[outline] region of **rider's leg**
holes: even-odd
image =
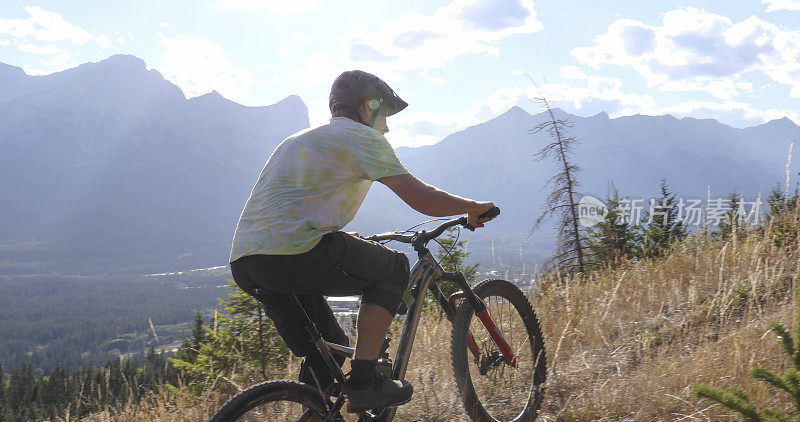
[[[409,263],[404,254],[390,249],[382,245],[339,232],[327,233],[311,251],[297,255],[263,255],[251,260],[257,272],[267,265],[266,271],[272,274],[268,277],[259,277],[252,281],[264,288],[275,291],[338,296],[362,294],[362,306],[367,305],[362,320],[366,322],[364,335],[360,340],[369,352],[365,355],[378,357],[375,349],[379,350],[384,340],[391,318],[397,310],[409,278]],[[348,410],[354,411],[394,405],[409,400],[413,389],[407,381],[394,381],[379,377],[374,371],[375,359],[354,359],[350,366],[357,372],[367,374],[363,382],[353,382],[352,375],[344,387],[349,399]],[[367,318],[371,305],[380,307],[386,311],[376,328]],[[292,334],[282,331],[276,323],[282,336]],[[235,262],[230,265],[233,271]],[[357,352],[360,357],[364,352]]]
[[[381,306],[369,303],[363,303],[359,311],[357,323],[358,340],[356,346],[355,359],[364,360],[373,360],[377,359],[392,320],[394,316]]]
[[[376,373],[375,369],[378,357],[393,316],[385,307],[371,303],[362,303],[358,319],[358,338],[356,346],[355,358],[351,362],[351,370],[350,375],[344,387],[344,391],[348,397],[348,412],[354,412],[396,405],[406,402],[412,397],[413,387],[406,381],[398,381],[389,379]]]
[[[319,385],[324,390],[333,383],[333,376],[314,345],[310,340],[292,304],[290,294],[264,289],[263,285],[257,284],[253,280],[273,278],[281,274],[272,274],[269,269],[275,265],[268,256],[243,257],[230,265],[232,273],[238,286],[256,298],[263,304],[267,315],[273,322],[279,334],[295,356],[304,357],[299,376],[300,380],[313,386]],[[339,324],[330,307],[322,295],[295,294],[298,300],[324,339],[337,344],[348,346],[350,341]],[[345,358],[338,355],[334,356],[341,367]]]

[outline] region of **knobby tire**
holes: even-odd
[[[468,301],[463,301],[456,313],[451,341],[453,370],[458,388],[466,411],[473,421],[530,421],[535,419],[544,397],[544,383],[546,379],[546,358],[543,338],[538,320],[529,301],[518,287],[504,280],[493,279],[480,282],[473,290],[484,302],[499,330],[520,360],[514,368],[497,358],[498,349],[481,323]],[[467,348],[467,331],[472,333],[481,350],[482,355],[495,352],[495,364],[484,368],[485,373],[481,373],[479,365]]]
[[[209,422],[252,421],[265,421],[302,420],[303,411],[302,406],[307,407],[321,417],[328,414],[326,404],[316,389],[304,383],[294,381],[281,380],[277,381],[268,381],[252,386],[229,399],[211,418]]]

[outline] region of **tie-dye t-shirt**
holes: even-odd
[[[328,124],[299,132],[284,140],[270,156],[244,207],[233,238],[230,262],[243,256],[256,254],[279,255],[300,254],[313,248],[324,234],[341,229],[352,220],[363,201],[373,181],[383,177],[408,174],[386,139],[380,132],[344,117],[333,117]]]

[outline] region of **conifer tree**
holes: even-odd
[[[769,209],[767,217],[770,221],[769,227],[770,227],[773,240],[777,246],[785,246],[797,241],[797,235],[800,230],[800,216],[796,213],[800,204],[800,192],[796,189],[793,195],[787,197],[786,193],[777,186],[769,193],[767,202]]]
[[[735,232],[739,235],[743,230],[743,218],[738,212],[741,201],[742,200],[741,195],[735,192],[730,193],[728,197],[728,205],[729,209],[722,220],[720,220],[718,227],[720,227],[718,231],[714,233],[715,237],[724,239],[730,236]]]
[[[773,187],[768,196],[767,203],[769,210],[767,214],[767,219],[772,218],[783,213],[786,209],[789,204],[788,203],[786,196],[779,186],[775,185],[777,186]]]
[[[68,373],[59,367],[56,367],[49,377],[40,381],[40,387],[38,393],[37,402],[42,404],[42,408],[49,419],[55,419],[56,414],[60,416],[60,410],[72,399],[67,395],[68,391],[67,383]]]
[[[241,352],[248,361],[257,362],[261,374],[266,377],[266,368],[272,353],[276,351],[275,340],[279,337],[271,321],[266,315],[262,304],[250,295],[240,289],[236,288],[227,301],[221,301],[229,313],[223,317],[226,334],[238,338]]]
[[[542,223],[548,220],[554,215],[558,216],[556,227],[558,235],[558,241],[556,255],[547,261],[550,266],[583,273],[585,269],[585,260],[586,238],[579,224],[578,205],[578,194],[577,189],[580,185],[576,175],[582,170],[572,161],[574,153],[573,148],[579,144],[579,140],[567,134],[572,125],[569,120],[556,118],[554,112],[545,98],[540,98],[540,102],[548,114],[548,119],[531,129],[531,133],[547,132],[552,141],[539,150],[534,156],[534,161],[541,161],[554,154],[560,171],[550,178],[546,184],[552,185],[552,191],[547,196],[542,215],[535,220],[533,230],[537,229]]]
[[[464,266],[464,261],[469,257],[470,253],[465,251],[465,240],[458,240],[456,228],[450,228],[444,236],[437,239],[441,246],[435,256],[445,270],[449,272],[461,271],[470,285],[474,284],[478,278],[478,269],[480,264],[475,264],[471,266]],[[453,283],[438,283],[446,298],[460,289]]]
[[[771,330],[777,335],[777,339],[792,366],[781,377],[763,368],[757,368],[750,371],[750,376],[766,383],[789,394],[790,398],[787,402],[793,403],[793,420],[800,420],[800,308],[798,308],[795,324],[795,334],[794,339],[783,324],[774,321],[771,325]],[[719,403],[725,407],[740,413],[745,421],[787,421],[791,420],[782,411],[770,409],[765,409],[761,412],[750,402],[748,398],[740,388],[736,387],[721,389],[702,384],[698,384],[693,387],[693,395]]]
[[[10,420],[11,418],[10,410],[8,409],[6,397],[6,384],[2,365],[0,363],[0,421]]]
[[[245,292],[238,288],[232,280],[227,281],[232,290],[227,299],[218,299],[225,312],[215,314],[216,322],[212,327],[203,327],[205,341],[200,343],[196,360],[192,362],[177,358],[171,360],[176,369],[180,371],[188,385],[195,391],[200,391],[208,381],[229,375],[233,368],[237,368],[242,373],[259,373],[261,378],[268,378],[267,368],[274,364],[283,363],[289,355],[287,347],[278,334],[271,320],[266,316],[262,304]]]
[[[201,344],[205,342],[207,338],[206,332],[204,328],[204,323],[202,314],[199,310],[195,312],[194,323],[190,337],[184,336],[181,347],[179,349],[176,354],[176,358],[190,363],[194,363],[198,354]]]
[[[589,264],[596,267],[604,265],[616,266],[621,258],[631,258],[639,255],[641,235],[633,225],[619,213],[620,198],[615,190],[613,196],[606,199],[608,212],[605,219],[588,230],[588,243],[590,254]]]
[[[23,420],[32,420],[36,419],[36,408],[35,406],[37,394],[36,383],[31,365],[26,365],[21,368],[18,368],[13,371],[10,378],[7,396],[11,413]]]
[[[670,192],[667,184],[666,179],[662,179],[659,187],[660,191],[660,197],[654,200],[653,206],[646,217],[647,227],[644,231],[642,241],[642,254],[646,257],[658,257],[668,250],[673,243],[686,237],[687,233],[686,228],[679,219],[677,204],[675,200],[675,194]]]
[[[199,348],[200,344],[206,341],[206,333],[204,329],[204,323],[202,313],[198,310],[195,315],[194,326],[192,332],[192,345],[195,349]]]

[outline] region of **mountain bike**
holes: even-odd
[[[425,245],[451,227],[460,226],[472,230],[466,216],[446,221],[430,232],[423,230],[385,233],[364,238],[377,242],[396,241],[411,244],[420,258],[411,269],[409,283],[404,296],[404,303],[407,308],[404,325],[393,363],[388,355],[389,337],[384,343],[376,369],[397,380],[404,380],[426,297],[426,292],[430,291],[449,321],[453,323],[451,346],[453,373],[466,412],[473,421],[527,421],[535,419],[543,399],[546,376],[546,356],[540,325],[530,302],[518,287],[506,280],[488,279],[471,288],[461,271],[446,272]],[[303,321],[306,332],[323,358],[335,381],[325,392],[318,386],[287,380],[268,381],[252,386],[234,396],[213,415],[210,421],[282,421],[286,420],[309,421],[313,420],[343,421],[342,410],[345,400],[341,387],[346,378],[333,355],[353,358],[355,349],[324,340],[294,295],[291,295],[299,318]],[[357,413],[359,421],[389,421],[393,419],[397,408],[391,407]],[[454,282],[461,290],[446,298],[438,284],[444,281]],[[496,207],[480,217],[493,217],[500,213]]]

